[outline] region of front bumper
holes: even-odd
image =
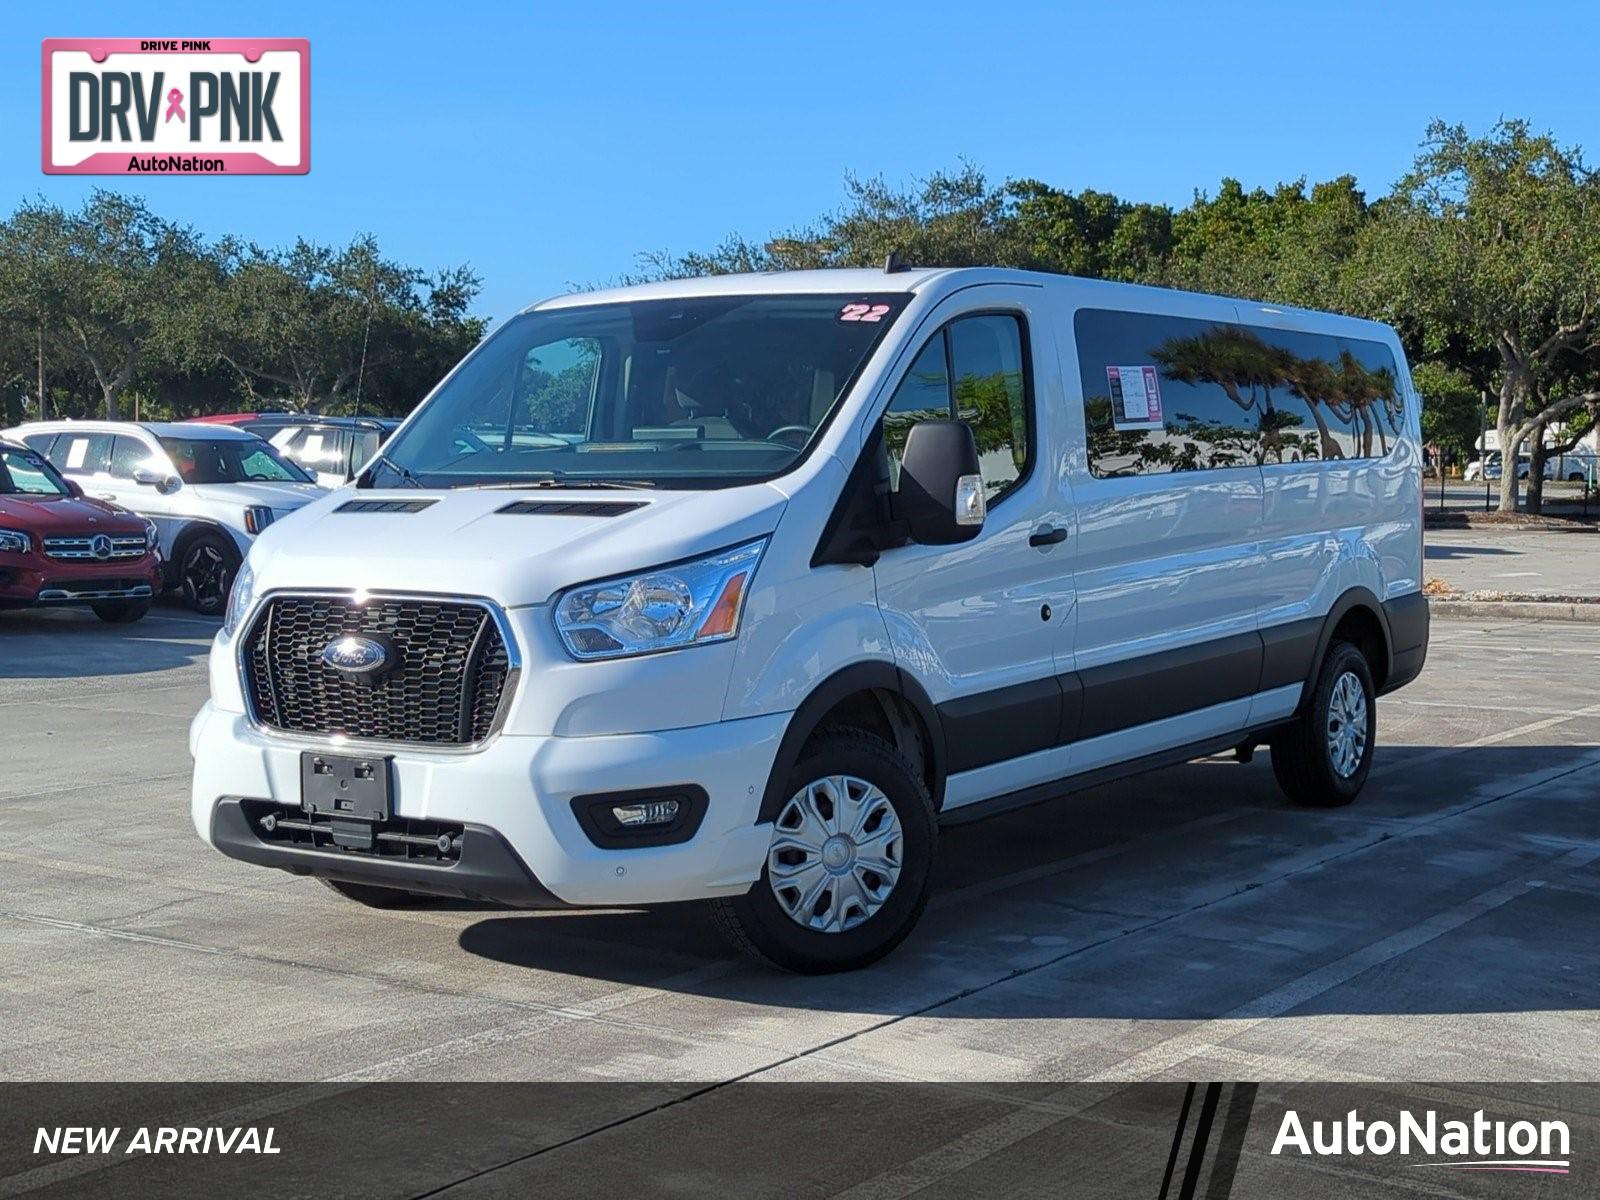
[[[151,554],[139,559],[113,562],[67,563],[49,559],[37,552],[27,555],[0,555],[0,607],[25,607],[37,604],[84,604],[107,600],[150,599],[162,590],[162,569],[159,557]]]
[[[199,836],[230,856],[303,874],[537,907],[553,904],[598,907],[651,904],[741,894],[759,877],[770,844],[770,825],[756,825],[757,812],[788,716],[776,715],[654,733],[577,737],[500,735],[475,752],[392,751],[392,799],[396,817],[463,825],[460,858],[449,866],[276,845],[255,833],[240,800],[299,806],[301,751],[317,748],[338,753],[341,746],[265,734],[241,715],[206,704],[190,726],[190,749],[195,761],[190,813]],[[695,784],[710,796],[705,816],[693,837],[679,844],[602,849],[584,832],[572,809],[573,796]],[[360,753],[353,742],[343,752]]]

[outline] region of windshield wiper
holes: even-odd
[[[366,474],[369,481],[373,479],[375,473],[372,469],[380,465],[386,466],[396,473],[407,485],[416,488],[426,487],[419,478],[407,468],[395,462],[386,455],[380,453],[372,460],[367,469]]]

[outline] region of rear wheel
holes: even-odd
[[[1297,803],[1321,808],[1348,805],[1359,793],[1370,770],[1375,743],[1376,723],[1375,691],[1370,667],[1363,652],[1352,643],[1340,641],[1330,645],[1302,716],[1272,739],[1271,752],[1274,774],[1282,790]]]
[[[386,909],[421,907],[433,903],[433,897],[398,889],[359,884],[329,879],[320,879],[323,884],[345,898],[371,908]]]
[[[886,956],[909,934],[927,904],[937,829],[932,803],[924,783],[896,748],[870,734],[851,731],[821,735],[805,750],[786,783],[786,799],[774,821],[772,843],[760,878],[746,895],[714,903],[725,928],[741,948],[791,972],[817,974],[856,969]]]
[[[91,607],[96,616],[103,621],[116,624],[136,622],[145,616],[151,607],[151,600],[147,599],[94,602]]]
[[[179,584],[186,604],[196,612],[206,615],[220,615],[225,607],[229,591],[241,561],[237,548],[227,539],[215,532],[203,532],[188,542],[179,558],[178,567]]]

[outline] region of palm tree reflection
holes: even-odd
[[[1160,431],[1115,429],[1109,394],[1087,397],[1086,408],[1091,456],[1102,474],[1130,474],[1387,454],[1390,434],[1398,434],[1404,411],[1392,365],[1367,366],[1349,347],[1340,347],[1337,359],[1299,355],[1287,346],[1271,344],[1255,331],[1240,326],[1220,325],[1198,335],[1170,338],[1151,353],[1165,382],[1218,389],[1240,412],[1237,421],[1186,412],[1181,390],[1163,391],[1176,410]],[[1308,416],[1316,431],[1301,429]]]

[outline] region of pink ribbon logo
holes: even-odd
[[[169,91],[168,96],[169,105],[165,114],[164,123],[168,122],[176,116],[180,121],[186,121],[186,116],[182,106],[183,94],[179,88],[174,88]]]

